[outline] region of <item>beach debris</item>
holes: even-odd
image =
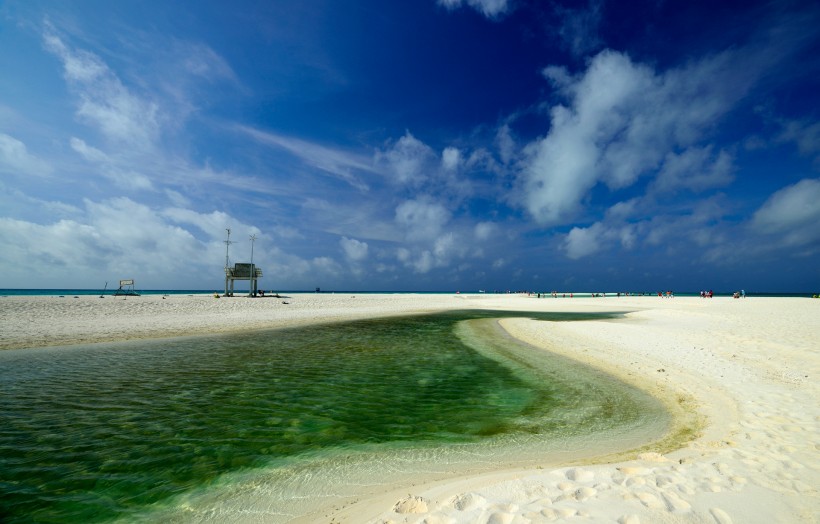
[[[408,496],[396,502],[393,508],[393,512],[402,514],[413,513],[424,513],[428,511],[428,507],[426,502],[422,497],[414,496],[408,494]]]
[[[467,493],[456,496],[452,502],[454,508],[460,511],[467,511],[476,508],[484,507],[487,503],[485,498],[477,494],[473,493]]]

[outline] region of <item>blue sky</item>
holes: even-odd
[[[649,0],[630,3],[493,0],[178,2],[5,0],[0,11],[0,287],[96,287],[133,277],[139,288],[222,289],[226,228],[232,230],[231,262],[248,262],[254,234],[254,260],[265,272],[262,289],[393,290],[678,290],[819,291],[820,281],[820,6],[815,2],[706,2]]]

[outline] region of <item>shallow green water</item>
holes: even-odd
[[[589,386],[595,379],[578,382],[554,370],[570,366],[561,360],[552,371],[545,370],[542,353],[535,358],[509,344],[484,344],[482,332],[461,321],[485,317],[525,316],[556,320],[579,320],[593,316],[467,311],[234,335],[0,352],[0,520],[52,522],[102,521],[136,517],[192,493],[200,493],[235,472],[271,471],[332,452],[390,449],[399,450],[443,449],[492,441],[583,433],[636,422],[642,409],[631,397]]]

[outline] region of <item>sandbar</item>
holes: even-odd
[[[648,522],[819,522],[820,516],[820,388],[820,300],[794,298],[658,297],[552,298],[513,294],[321,294],[258,298],[216,298],[212,295],[146,295],[139,297],[0,297],[0,350],[152,338],[211,334],[460,309],[623,313],[619,318],[562,323],[516,318],[500,319],[499,325],[518,340],[589,364],[642,388],[668,403],[680,419],[675,436],[617,455],[605,455],[571,464],[534,463],[529,467],[427,482],[422,478],[408,486],[323,509],[323,522],[526,522],[579,521],[631,523]]]

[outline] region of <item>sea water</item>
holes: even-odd
[[[567,460],[584,454],[597,434],[613,441],[665,420],[662,406],[647,395],[568,360],[555,357],[505,336],[492,319],[503,316],[527,316],[544,320],[582,320],[601,316],[589,315],[466,311],[253,332],[241,335],[196,337],[0,352],[0,520],[64,522],[126,520],[192,520],[247,517],[285,520],[306,514],[323,501],[363,495],[420,475],[436,478],[529,463],[555,451]]]

